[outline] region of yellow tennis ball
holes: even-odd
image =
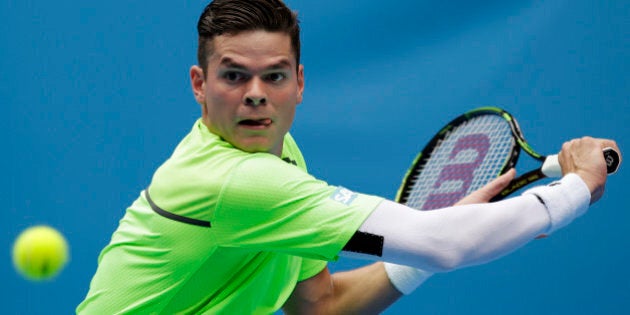
[[[66,241],[62,234],[53,228],[48,226],[41,225],[28,228],[21,233],[16,240],[13,247],[13,264],[18,271],[27,278],[33,280],[42,280],[49,279],[57,275],[63,268],[67,262],[68,258],[68,246]]]

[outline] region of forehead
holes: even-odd
[[[246,31],[235,34],[226,34],[215,37],[212,42],[212,53],[209,59],[209,64],[220,64],[229,61],[235,63],[246,65],[253,65],[269,63],[286,63],[290,66],[296,66],[296,58],[291,45],[291,39],[288,34],[280,32],[270,32],[258,30]]]

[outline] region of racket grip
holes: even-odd
[[[558,155],[549,155],[545,160],[541,168],[542,173],[546,176],[553,178],[562,176],[562,171],[558,159]],[[614,174],[618,169],[621,161],[620,158],[619,153],[612,148],[608,147],[603,149],[603,154],[606,162],[608,174]]]
[[[555,155],[549,155],[545,160],[542,166],[541,165],[541,170],[544,175],[551,178],[558,178],[562,176],[562,172],[561,167],[558,160],[558,156],[557,154]]]

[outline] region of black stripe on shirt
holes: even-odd
[[[209,221],[205,221],[186,217],[175,214],[162,209],[155,204],[151,198],[149,192],[148,187],[145,191],[145,195],[147,200],[153,211],[160,215],[169,219],[188,224],[204,227],[211,227],[211,223]]]

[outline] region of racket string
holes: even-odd
[[[450,206],[465,196],[481,187],[497,176],[502,170],[512,154],[515,144],[510,123],[500,116],[487,114],[474,117],[453,128],[445,134],[443,138],[437,142],[427,159],[420,161],[419,170],[411,181],[409,193],[406,204],[417,209],[432,209]]]

